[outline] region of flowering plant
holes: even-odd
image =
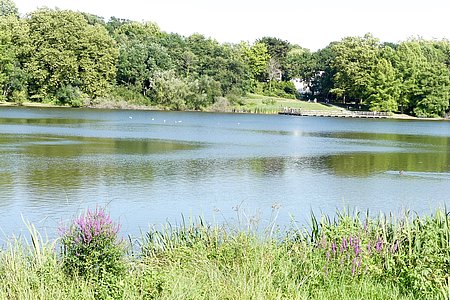
[[[124,268],[123,257],[124,251],[123,242],[118,240],[119,224],[114,224],[109,215],[102,208],[96,208],[94,211],[90,210],[73,221],[73,223],[67,228],[62,228],[60,232],[62,240],[61,244],[62,250],[64,270],[71,275],[77,275],[89,278],[101,278],[112,275],[118,275],[123,272]]]

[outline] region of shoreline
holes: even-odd
[[[97,104],[79,107],[76,107],[57,105],[47,103],[27,102],[20,104],[8,102],[3,101],[2,103],[0,100],[0,107],[18,107],[41,108],[69,108],[75,109],[79,108],[94,109],[117,110],[156,111],[172,111],[170,110],[153,106],[135,105],[124,102],[117,102],[117,105],[111,105],[111,101],[105,104]],[[386,119],[403,120],[435,121],[450,121],[450,119],[441,117],[429,118],[425,118],[412,116],[404,114],[392,114],[394,115],[387,116]],[[268,113],[245,111],[244,109],[242,110],[231,109],[228,111],[220,111],[207,109],[205,110],[183,110],[180,112],[196,112],[219,113],[242,114],[259,114],[263,115],[272,114],[274,115],[279,113],[278,112]]]
[[[63,227],[60,237],[55,240],[43,238],[32,223],[27,223],[30,238],[16,237],[0,253],[1,270],[0,299],[34,299],[36,294],[46,299],[253,299],[328,299],[332,298],[345,299],[446,299],[450,290],[447,257],[450,250],[449,225],[450,218],[446,210],[437,209],[430,214],[419,216],[406,212],[397,219],[382,214],[376,215],[338,210],[333,222],[327,214],[314,215],[303,225],[293,224],[291,230],[280,230],[270,223],[261,235],[252,227],[205,224],[200,217],[176,226],[167,225],[159,228],[151,228],[138,239],[124,239],[119,231],[120,223],[111,219],[108,211],[98,209],[86,212]],[[61,242],[60,250],[54,246]],[[103,221],[99,226],[97,220]]]

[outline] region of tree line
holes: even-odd
[[[76,106],[116,99],[123,99],[132,104],[153,105],[176,110],[192,109],[201,110],[216,105],[228,105],[240,101],[240,97],[248,93],[294,98],[314,98],[320,100],[366,105],[372,111],[400,112],[423,117],[443,116],[448,112],[450,94],[450,41],[432,41],[416,38],[394,44],[381,42],[370,34],[360,37],[347,37],[315,52],[274,37],[263,37],[253,43],[223,44],[197,33],[187,37],[162,31],[154,22],[139,22],[113,17],[106,21],[102,18],[88,13],[43,8],[21,17],[12,0],[0,0],[0,100],[15,102],[31,101]],[[300,79],[308,87],[309,93],[300,95],[292,82],[293,78]]]

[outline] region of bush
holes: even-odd
[[[142,94],[141,90],[137,87],[133,86],[128,86],[118,85],[113,88],[113,89],[111,93],[111,97],[114,99],[119,100],[123,100],[129,103],[139,105],[149,105],[150,103],[150,99]]]
[[[16,103],[20,105],[22,105],[27,99],[27,95],[26,91],[22,91],[24,90],[20,91],[13,91],[12,94],[11,98],[12,102]]]
[[[61,87],[56,94],[57,102],[61,103],[62,105],[67,104],[73,107],[78,107],[83,106],[84,102],[83,100],[83,96],[81,91],[78,87],[74,87],[70,85],[69,85]]]
[[[300,96],[293,83],[289,81],[271,81],[269,82],[264,84],[263,89],[263,94],[267,96],[277,97],[288,98],[296,99]]]
[[[61,231],[62,244],[63,264],[65,272],[69,275],[81,276],[85,278],[89,278],[102,279],[106,276],[119,276],[124,272],[125,268],[123,259],[124,253],[124,243],[118,240],[118,232],[121,225],[113,223],[108,214],[102,209],[97,208],[95,211],[88,210],[85,214],[74,220],[70,227]]]

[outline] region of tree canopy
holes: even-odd
[[[29,38],[30,52],[25,67],[31,79],[28,84],[30,97],[39,101],[48,98],[53,98],[57,95],[70,91],[84,93],[93,98],[107,94],[110,86],[116,75],[116,62],[118,53],[114,41],[109,35],[105,27],[99,24],[90,25],[81,13],[56,10],[43,9],[33,12],[27,20],[29,28]]]
[[[423,117],[445,116],[449,109],[450,87],[450,42],[416,38],[397,43],[383,43],[370,34],[359,37],[346,37],[314,52],[276,37],[263,37],[252,43],[222,44],[214,39],[198,34],[187,36],[164,32],[154,22],[138,22],[112,16],[107,22],[101,17],[89,13],[54,9],[39,9],[21,18],[13,0],[0,0],[0,100],[19,102],[27,100],[80,106],[93,100],[112,97],[175,109],[206,109],[227,97],[232,102],[248,92],[272,96],[295,97],[366,105],[372,111],[401,112]],[[290,80],[294,79],[308,87],[307,92],[300,95]]]

